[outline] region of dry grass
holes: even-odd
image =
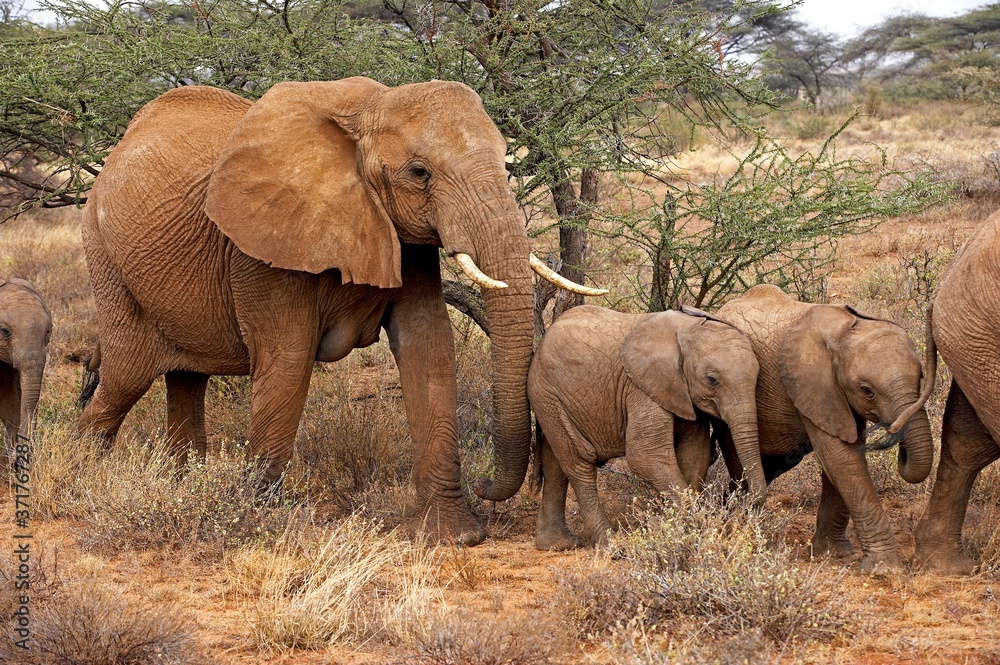
[[[372,639],[391,640],[409,636],[414,619],[424,614],[432,598],[429,588],[436,571],[433,552],[409,545],[392,534],[378,535],[382,526],[353,515],[320,537],[311,533],[287,532],[272,550],[249,549],[233,557],[227,567],[238,588],[253,599],[246,610],[254,643],[265,653],[296,648],[314,649],[342,643],[359,644]]]

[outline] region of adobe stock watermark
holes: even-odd
[[[15,528],[13,534],[13,553],[16,564],[14,587],[17,592],[16,605],[12,618],[16,646],[27,651],[29,647],[31,617],[30,610],[30,568],[32,535],[29,530],[30,522],[30,478],[31,448],[29,439],[18,432],[16,439],[13,469],[15,496]]]

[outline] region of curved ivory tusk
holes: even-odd
[[[571,281],[554,271],[532,253],[529,256],[530,266],[538,275],[559,287],[568,291],[586,296],[600,296],[610,292],[605,289],[600,289],[583,286]]]
[[[487,289],[503,289],[509,287],[505,282],[491,278],[480,270],[470,255],[463,253],[455,253],[454,257],[462,271],[475,283],[481,287]]]

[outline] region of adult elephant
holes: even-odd
[[[915,549],[917,564],[950,574],[970,574],[977,563],[963,552],[961,534],[971,490],[980,470],[1000,457],[1000,388],[997,381],[1000,370],[1000,340],[997,335],[1000,325],[1000,214],[994,214],[969,238],[940,284],[928,316],[932,326],[934,340],[952,375],[943,421],[940,458],[935,483],[929,503],[915,531]]]
[[[756,395],[760,449],[767,483],[798,464],[807,453],[815,451],[822,469],[822,491],[812,546],[815,553],[849,554],[854,551],[845,531],[852,518],[863,552],[862,569],[902,566],[889,522],[869,473],[865,457],[865,421],[887,424],[890,432],[899,434],[898,472],[908,483],[922,482],[931,471],[934,449],[924,404],[933,386],[934,354],[931,347],[927,356],[928,376],[921,391],[921,365],[911,340],[897,324],[863,315],[849,306],[803,304],[772,285],[759,285],[722,307],[717,315],[747,334],[760,364]],[[723,453],[731,474],[738,479],[744,471],[726,436],[722,437]]]
[[[32,284],[22,279],[0,280],[0,416],[5,428],[8,441],[13,441],[18,432],[25,436],[32,424],[37,409],[46,360],[47,348],[52,330],[51,315],[42,296]]]
[[[438,248],[442,247],[483,287],[491,331],[494,389],[495,480],[482,479],[476,489],[483,498],[502,501],[516,493],[524,477],[531,444],[525,379],[532,350],[532,263],[523,221],[507,181],[504,140],[471,88],[452,82],[433,82],[389,88],[364,77],[328,82],[280,83],[254,104],[224,90],[189,86],[169,91],[140,110],[94,184],[84,215],[84,243],[98,311],[101,383],[77,427],[111,441],[129,410],[161,373],[166,377],[169,442],[182,457],[190,447],[205,454],[204,397],[209,374],[248,374],[253,378],[248,453],[263,462],[266,482],[278,481],[290,457],[314,362],[340,360],[354,348],[372,345],[385,327],[398,367],[415,454],[416,516],[432,533],[472,545],[486,536],[466,505],[460,486],[453,340],[441,288]]]

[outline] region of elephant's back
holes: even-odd
[[[779,365],[780,360],[778,351],[781,341],[791,325],[809,309],[809,304],[799,302],[773,285],[758,285],[747,291],[744,295],[725,304],[717,313],[718,317],[734,326],[747,336],[758,360],[759,368],[756,396],[758,408],[758,432],[762,454],[769,455],[785,454],[799,447],[803,442],[805,432],[799,415],[781,379]]]
[[[992,216],[967,240],[940,283],[933,310],[933,331],[938,350],[975,408],[993,410],[1000,408],[1000,397],[996,388],[1000,383],[1000,339],[996,332],[1000,327],[1000,212]]]
[[[85,242],[98,245],[151,322],[177,349],[196,348],[214,355],[233,352],[240,343],[227,282],[229,242],[203,212],[204,195],[217,158],[230,132],[250,107],[250,102],[215,88],[187,87],[167,92],[140,109],[95,182],[85,210]]]
[[[586,305],[573,308],[558,318],[547,331],[533,356],[528,377],[528,392],[533,408],[562,409],[583,430],[600,434],[602,439],[617,439],[619,426],[612,414],[623,414],[626,388],[626,377],[621,361],[621,345],[630,330],[644,319],[644,315],[627,315],[600,307]]]

